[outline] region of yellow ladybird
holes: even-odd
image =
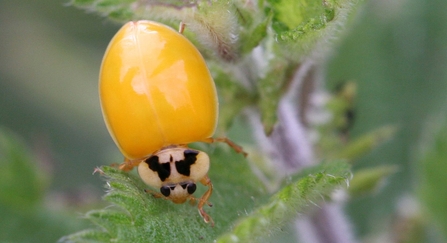
[[[102,111],[106,125],[113,139],[124,156],[126,161],[119,167],[127,171],[138,165],[138,172],[141,178],[146,184],[160,189],[160,193],[151,193],[157,197],[163,197],[177,203],[182,203],[188,200],[198,200],[198,209],[205,222],[213,223],[211,217],[204,212],[203,208],[212,192],[212,184],[207,175],[209,167],[209,158],[207,154],[187,147],[189,143],[201,141],[205,142],[224,141],[241,153],[242,149],[225,138],[212,138],[217,123],[218,111],[218,101],[214,82],[203,58],[194,45],[180,33],[164,25],[149,21],[137,21],[125,24],[112,39],[103,58],[100,74],[99,88]],[[209,188],[199,200],[191,196],[196,189],[196,182],[200,182]]]

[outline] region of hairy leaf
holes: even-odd
[[[217,242],[227,243],[228,242],[256,242],[260,239],[276,233],[288,222],[296,217],[305,208],[322,200],[324,195],[327,195],[335,189],[345,184],[350,176],[349,167],[345,162],[332,162],[318,165],[307,169],[299,174],[294,178],[299,178],[297,181],[293,181],[271,197],[268,203],[263,205],[247,216],[239,220],[235,227],[228,233],[220,237]],[[315,172],[304,176],[304,173],[313,171]]]
[[[115,205],[101,210],[95,210],[87,213],[87,218],[94,222],[99,228],[84,231],[62,238],[63,242],[83,242],[87,240],[94,240],[100,242],[141,242],[143,238],[156,242],[195,242],[202,240],[209,242],[227,229],[231,223],[247,211],[251,211],[253,207],[263,201],[264,188],[263,183],[253,175],[247,163],[242,156],[231,151],[225,152],[218,147],[211,157],[213,158],[209,175],[214,184],[215,189],[210,201],[214,207],[204,207],[205,211],[209,213],[215,223],[215,227],[206,224],[197,212],[197,207],[188,203],[177,205],[170,201],[154,197],[150,194],[144,192],[144,189],[158,190],[144,185],[139,178],[131,173],[126,173],[112,167],[102,166],[103,176],[106,180],[108,189],[104,199]],[[205,188],[198,185],[198,190],[195,194],[197,198],[203,193]]]

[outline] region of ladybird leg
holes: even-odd
[[[215,138],[210,137],[210,138],[203,139],[202,141],[208,143],[222,142],[225,143],[233,149],[238,153],[244,154],[242,155],[245,157],[247,157],[248,154],[244,151],[242,147],[236,144],[236,143],[229,139],[225,137]]]
[[[142,160],[130,160],[126,158],[125,158],[124,162],[119,165],[118,167],[119,169],[127,172],[133,169],[134,167],[139,165],[141,161]]]
[[[211,181],[207,175],[200,181],[203,185],[208,186],[208,189],[202,196],[199,200],[198,205],[198,209],[200,214],[206,223],[210,223],[211,226],[214,227],[214,222],[210,216],[203,210],[203,206],[206,204],[212,206],[212,204],[208,203],[208,200],[211,195],[213,190],[213,186]]]
[[[192,206],[194,206],[196,202],[198,199],[193,197],[190,197],[189,200],[191,201],[189,201]]]
[[[189,199],[190,200],[190,204],[194,206],[197,202],[198,201],[201,199],[197,198],[191,196]],[[211,202],[207,201],[206,204],[210,207],[214,206],[213,205]]]
[[[179,33],[182,34],[183,34],[184,30],[186,26],[186,25],[182,20],[179,25]]]

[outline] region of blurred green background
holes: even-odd
[[[112,159],[121,161],[119,154],[109,136],[103,122],[99,104],[97,85],[98,74],[102,56],[109,41],[119,27],[99,16],[66,5],[66,1],[51,0],[47,1],[33,1],[0,1],[0,46],[1,50],[0,81],[0,124],[18,133],[27,141],[31,148],[45,152],[46,160],[53,170],[52,188],[58,190],[76,189],[88,184],[99,184],[102,183],[90,174],[95,166],[104,164]]]
[[[330,61],[328,78],[331,86],[343,79],[357,80],[358,90],[356,109],[357,115],[352,135],[355,136],[381,125],[392,124],[398,126],[399,130],[394,139],[359,161],[354,168],[370,167],[381,164],[395,164],[399,166],[399,172],[392,176],[382,191],[374,195],[355,200],[348,205],[348,211],[354,220],[354,226],[360,235],[376,231],[382,232],[388,230],[391,224],[399,217],[397,211],[406,209],[402,205],[410,194],[418,193],[422,167],[418,164],[424,155],[425,150],[430,144],[437,126],[441,126],[447,116],[447,1],[441,0],[405,0],[397,1],[368,1],[354,21],[353,28],[336,50],[335,57]],[[447,159],[443,166],[437,169],[447,176]],[[447,210],[438,213],[447,219]],[[439,187],[446,187],[440,180]],[[443,203],[447,208],[447,200]]]
[[[91,175],[96,166],[121,161],[121,156],[108,134],[103,122],[98,100],[97,79],[102,56],[109,41],[120,26],[101,17],[66,5],[67,1],[51,0],[32,0],[10,1],[0,0],[0,125],[18,134],[26,143],[44,170],[51,175],[49,201],[61,198],[63,204],[80,205],[87,199],[94,202],[100,199],[103,182],[96,176]],[[393,124],[399,126],[399,131],[394,139],[359,161],[354,168],[369,167],[380,164],[399,164],[399,172],[392,176],[379,193],[351,201],[347,208],[357,234],[362,237],[385,231],[395,217],[405,195],[417,195],[424,149],[430,144],[435,126],[445,124],[447,100],[447,0],[406,0],[389,1],[381,0],[366,2],[351,21],[350,30],[344,33],[336,44],[328,66],[328,88],[332,89],[343,80],[353,80],[357,82],[356,119],[352,134],[353,138],[383,125]],[[61,235],[54,233],[46,239],[57,240]],[[75,232],[68,227],[61,230],[61,234]],[[445,163],[441,163],[438,171],[447,172]],[[75,208],[73,217],[82,209]]]

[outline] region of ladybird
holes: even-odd
[[[140,177],[149,186],[160,189],[160,193],[149,191],[156,197],[161,197],[176,203],[183,203],[189,200],[198,203],[198,210],[205,222],[213,224],[211,217],[203,210],[204,204],[211,205],[208,200],[212,193],[213,186],[207,174],[210,166],[209,156],[204,152],[186,147],[191,142],[205,142],[209,143],[218,141],[227,143],[237,151],[246,155],[242,148],[226,138],[213,138],[218,116],[218,102],[215,84],[204,60],[197,48],[182,34],[169,27],[159,23],[144,20],[129,22],[122,27],[112,39],[105,53],[101,67],[99,81],[99,92],[103,116],[108,130],[117,146],[125,157],[125,161],[120,165],[120,169],[128,171],[137,166]],[[199,199],[193,197],[198,181],[209,188]]]

